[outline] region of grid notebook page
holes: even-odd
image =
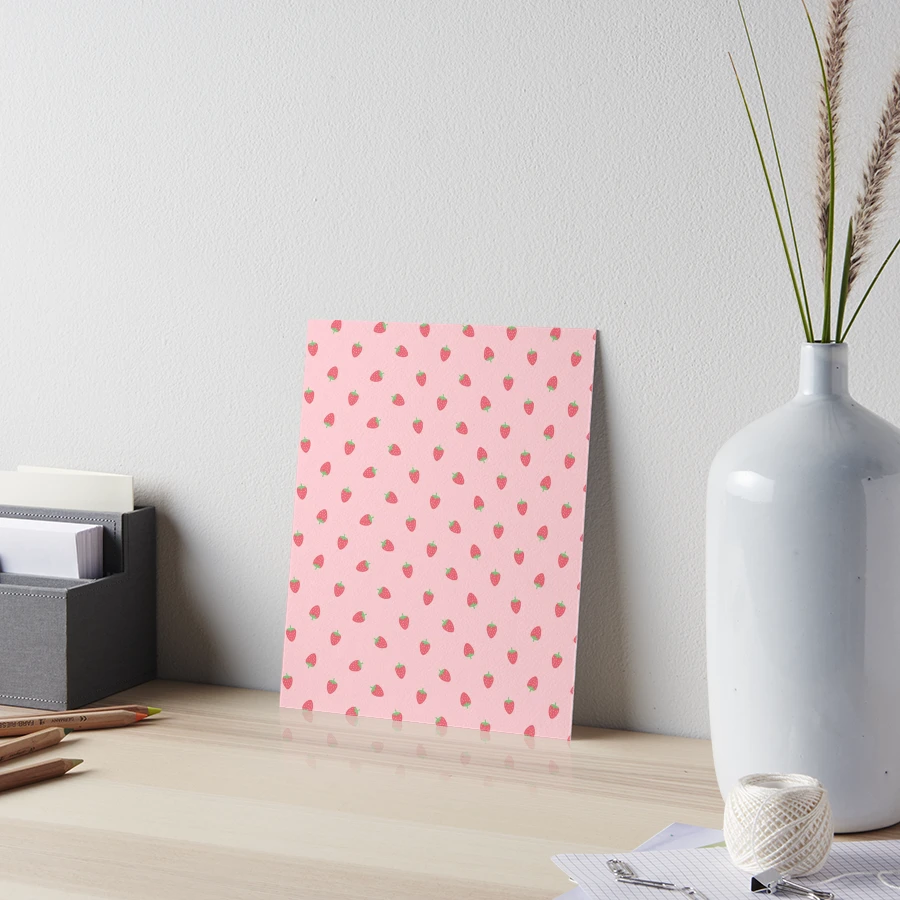
[[[667,896],[656,889],[617,883],[605,864],[612,855],[629,863],[638,877],[690,886],[710,900],[746,900],[750,894],[750,875],[735,868],[724,848],[620,854],[563,854],[553,857],[553,862],[578,884],[586,895],[597,900],[662,900]],[[869,841],[835,844],[825,866],[812,877],[793,879],[814,887],[825,885],[836,894],[836,900],[897,900],[900,893],[900,841]],[[884,876],[897,888],[892,888],[879,881],[877,872],[897,870],[896,874]],[[847,873],[871,873],[832,880]]]

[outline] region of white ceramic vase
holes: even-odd
[[[838,833],[874,829],[900,822],[900,430],[858,405],[849,394],[846,344],[808,344],[801,347],[800,390],[792,401],[743,429],[722,447],[711,466],[707,501],[707,671],[714,761],[720,790],[725,797],[740,777],[753,773],[802,773],[819,779],[828,789]]]

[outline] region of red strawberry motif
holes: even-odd
[[[408,579],[412,577],[413,573],[413,567],[409,562],[405,562],[402,567],[402,571],[404,575]]]
[[[530,416],[533,412],[534,408],[534,403],[531,399],[526,399],[523,405],[525,413]]]
[[[497,634],[498,628],[496,624],[491,621],[486,627],[486,632],[489,639],[493,639]]]
[[[581,361],[582,356],[580,352],[576,350],[571,355],[571,365],[574,367],[578,366]]]
[[[446,568],[445,573],[447,578],[454,581],[458,579],[458,576],[455,568],[451,567],[447,569]]]
[[[480,402],[480,407],[482,411],[490,411],[491,407],[490,399],[485,396],[482,396]]]
[[[323,508],[324,509],[320,510],[316,517],[319,524],[323,524],[327,519],[328,513],[327,515],[327,510]]]
[[[502,490],[504,489],[507,483],[507,477],[502,473],[498,475],[496,480],[499,489]]]
[[[454,626],[452,620],[448,619],[444,619],[442,622],[442,626],[443,630],[449,633],[455,632]]]
[[[551,485],[551,478],[549,475],[545,475],[542,479],[540,483],[540,488],[541,486],[542,491],[548,491]]]
[[[341,330],[342,324],[342,320],[334,320],[331,325],[331,329],[335,334]]]
[[[473,328],[469,323],[463,327],[463,335],[467,337],[474,337],[475,332]]]
[[[415,468],[411,468],[409,471],[409,477],[412,483],[414,484],[418,483],[419,479],[419,470]]]
[[[395,710],[392,714],[392,720],[395,722],[402,722],[402,712]]]
[[[477,598],[475,594],[470,591],[467,596],[467,606],[470,608],[476,608],[478,604]]]
[[[371,429],[375,429],[379,427],[380,419],[376,417],[371,417],[367,423],[367,427]]]
[[[510,664],[514,665],[517,661],[518,657],[518,653],[514,648],[510,648],[507,653],[507,657],[510,663]]]
[[[460,696],[460,703],[464,708],[468,708],[471,704],[471,700],[469,696],[466,692],[462,692]]]
[[[300,583],[298,579],[292,578],[289,583],[290,588],[293,593],[297,593],[299,591]]]
[[[362,666],[362,662],[357,659],[352,661],[349,665],[349,670],[353,672],[357,672],[361,670]]]
[[[559,712],[559,706],[555,703],[551,703],[548,710],[548,714],[551,719],[555,719]]]
[[[429,589],[423,593],[423,602],[426,606],[430,605],[434,598],[433,592]]]
[[[315,393],[312,389],[307,388],[304,392],[303,397],[304,395],[304,400],[308,403],[312,403],[314,399]]]
[[[414,532],[416,527],[416,520],[413,516],[408,516],[405,522],[407,528],[409,532]]]
[[[403,630],[407,630],[409,625],[409,617],[405,614],[401,614],[398,620],[399,625]]]
[[[444,682],[451,682],[451,676],[448,669],[440,669],[438,673],[438,677]]]
[[[571,453],[567,453],[564,459],[564,465],[566,469],[570,469],[574,465],[575,461],[575,456]]]
[[[536,642],[536,641],[540,640],[541,634],[541,626],[535,626],[532,630],[530,634],[532,640]]]
[[[515,702],[508,697],[504,702],[504,709],[507,714],[512,714],[514,710],[515,706]]]
[[[428,557],[430,558],[434,556],[438,549],[436,543],[432,542],[428,542],[430,543],[426,547],[426,552]]]
[[[563,519],[568,518],[572,511],[572,506],[567,502],[562,505],[561,510],[561,515]]]
[[[415,377],[417,382],[419,386],[425,386],[427,379],[427,374],[423,371],[419,370]]]
[[[525,555],[521,549],[517,549],[514,552],[514,559],[517,565],[521,565],[523,563]]]
[[[487,345],[484,350],[484,360],[488,362],[492,362],[494,358],[494,353],[492,349]]]
[[[351,354],[353,358],[357,358],[363,350],[361,343],[357,342],[352,345],[351,350]]]
[[[324,417],[323,422],[326,428],[332,427],[335,421],[335,417],[333,412],[330,412]]]
[[[357,611],[352,618],[353,623],[363,623],[366,618],[365,612],[361,611]]]
[[[452,520],[449,524],[449,529],[452,533],[457,534],[461,534],[461,527],[457,520]]]
[[[311,356],[315,356],[318,349],[318,345],[316,341],[310,341],[308,344],[308,351]]]
[[[536,691],[538,687],[538,680],[537,676],[532,676],[528,681],[526,686],[530,692]]]
[[[359,524],[366,527],[372,524],[374,517],[370,514],[365,514],[359,519]]]
[[[522,517],[526,514],[528,506],[527,501],[520,499],[517,504],[517,510]]]
[[[380,322],[376,323],[373,329],[374,333],[380,334],[385,332],[387,327],[386,323],[382,321],[378,321]]]
[[[435,723],[438,728],[447,728],[447,722],[444,716],[440,716],[436,718]]]
[[[482,498],[477,494],[474,498],[473,503],[474,509],[479,512],[483,510],[484,506],[484,502]]]
[[[293,682],[293,677],[289,674],[285,673],[282,679],[285,690],[289,690],[292,686]]]
[[[421,705],[427,698],[427,692],[421,687],[416,693],[416,697],[417,703]]]
[[[506,330],[507,337],[511,341],[515,339],[517,332],[517,328],[514,326],[508,326]]]
[[[395,348],[395,353],[398,357],[403,358],[408,357],[408,352],[404,345],[400,345]]]
[[[423,337],[428,337],[430,330],[430,325],[426,323],[422,323],[419,327],[420,332]]]
[[[487,733],[490,732],[490,727],[491,729],[490,723],[486,720],[481,722],[479,727],[481,732]]]
[[[392,456],[401,456],[401,450],[399,445],[391,443],[388,447],[388,453]]]
[[[366,572],[368,569],[370,564],[366,560],[362,560],[356,565],[356,570],[360,572]]]
[[[485,688],[489,689],[492,685],[494,681],[494,676],[488,671],[483,677],[483,681]]]
[[[542,525],[538,530],[536,534],[538,540],[542,541],[546,539],[548,535],[548,529],[546,525]]]
[[[451,349],[447,346],[443,346],[440,351],[440,358],[443,363],[449,358],[451,354]]]
[[[302,484],[297,486],[296,490],[298,497],[302,500],[306,498],[307,494],[307,487]]]
[[[444,452],[442,446],[438,445],[433,448],[433,456],[435,461],[439,461],[442,457]]]
[[[471,386],[471,379],[468,374],[464,374],[460,375],[458,380],[461,386],[466,387]]]
[[[391,396],[392,404],[399,407],[405,405],[405,400],[401,394],[397,393]]]
[[[400,679],[404,678],[406,672],[406,668],[404,664],[399,663],[394,668],[395,672]]]
[[[333,694],[336,690],[338,686],[338,682],[334,679],[330,679],[326,685],[326,689],[329,694]]]
[[[371,687],[370,690],[371,694],[376,697],[384,697],[384,691],[380,685],[376,684]]]
[[[577,414],[579,407],[575,401],[571,401],[568,405],[567,409],[568,415],[570,418],[575,416]]]
[[[551,664],[553,668],[557,668],[561,665],[563,658],[561,654],[557,652],[558,653],[554,653],[551,659]]]
[[[310,608],[309,613],[310,618],[314,621],[318,619],[321,613],[320,606],[317,604]]]
[[[381,649],[385,649],[388,645],[386,640],[383,636],[379,636],[374,639],[374,644],[376,648]]]
[[[467,435],[468,431],[465,421],[461,421],[456,423],[456,431],[462,435]]]
[[[313,701],[309,698],[302,706],[302,710],[304,711],[313,712]]]
[[[530,463],[531,459],[531,454],[527,451],[523,451],[520,455],[520,460],[523,466],[527,467]]]
[[[341,635],[339,631],[333,631],[330,637],[331,645],[335,646],[339,643],[341,639]]]
[[[337,540],[337,548],[340,550],[344,549],[348,545],[349,541],[346,535],[340,535]]]
[[[535,725],[529,725],[524,731],[523,733],[525,737],[535,737]]]
[[[302,545],[303,541],[303,533],[296,531],[293,536],[293,540],[294,544],[298,547]]]
[[[511,601],[511,608],[514,614],[518,614],[521,608],[521,601],[517,598],[514,597]]]
[[[564,568],[567,564],[569,560],[568,556],[565,552],[561,552],[558,557],[558,564],[560,568]]]
[[[490,577],[490,581],[492,585],[496,587],[499,583],[501,576],[499,572],[496,569],[491,572]]]
[[[476,455],[478,462],[485,462],[488,458],[487,452],[484,448],[479,446]]]
[[[305,454],[310,450],[311,446],[311,441],[307,438],[301,438],[300,445],[301,449]]]
[[[286,637],[289,642],[294,642],[296,638],[296,630],[293,626],[289,626],[286,630]]]
[[[375,477],[377,473],[377,469],[370,465],[365,469],[362,474],[364,478],[370,479]]]
[[[320,472],[322,476],[326,476],[330,474],[331,468],[331,464],[328,460],[320,466]]]
[[[391,594],[388,588],[384,586],[377,588],[377,595],[382,599],[391,599]]]
[[[503,386],[506,391],[510,391],[514,385],[514,381],[513,377],[508,373],[503,379]]]
[[[503,423],[500,427],[500,432],[501,438],[505,440],[511,432],[511,427],[507,423]]]
[[[374,370],[370,376],[370,381],[377,383],[382,381],[384,376],[383,371],[379,370]]]
[[[461,472],[452,473],[451,479],[455,484],[460,485],[465,483],[464,477]]]
[[[481,555],[480,548],[476,544],[472,544],[470,548],[470,555],[472,559],[479,559]]]
[[[385,495],[385,499],[387,503],[392,504],[396,504],[398,501],[397,495],[392,491],[388,491]]]
[[[335,597],[340,597],[344,591],[345,587],[342,582],[338,581],[334,586],[334,593]]]
[[[412,425],[413,429],[416,434],[421,434],[423,429],[423,423],[421,419],[417,418],[413,420]]]
[[[386,539],[380,543],[383,550],[387,552],[391,552],[395,549],[393,544],[390,539]]]
[[[316,664],[317,658],[315,653],[312,653],[307,656],[305,661],[308,668],[313,668]]]
[[[529,364],[533,366],[536,364],[538,356],[537,352],[533,349],[530,349],[526,354]]]
[[[550,423],[544,430],[543,434],[546,440],[551,440],[554,436],[555,431],[554,426]]]
[[[351,406],[355,405],[359,398],[358,392],[354,390],[348,393],[348,404]]]
[[[351,455],[355,448],[355,443],[351,440],[347,440],[345,443],[344,448],[345,455]]]
[[[430,648],[430,644],[427,639],[421,641],[419,646],[420,654],[424,656],[429,652]]]
[[[547,382],[547,389],[551,392],[555,391],[558,385],[558,381],[557,376],[554,375],[549,378]]]
[[[545,582],[545,578],[543,573],[539,573],[534,579],[534,583],[537,588],[543,587]]]
[[[323,567],[324,563],[324,554],[318,554],[313,561],[313,565],[315,569],[319,569]]]
[[[560,617],[564,614],[566,607],[563,601],[558,601],[554,609],[555,614],[558,619]]]
[[[504,532],[504,527],[501,523],[497,522],[493,527],[493,533],[496,539],[500,539]]]
[[[337,366],[333,366],[328,370],[327,375],[329,381],[333,381],[337,379],[338,375],[338,370]]]

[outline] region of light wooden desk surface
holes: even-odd
[[[62,779],[0,795],[0,899],[5,900],[158,900],[257,900],[261,898],[383,898],[387,900],[478,900],[554,898],[572,886],[549,860],[555,852],[629,850],[674,820],[721,828],[722,803],[715,784],[709,742],[577,727],[572,743],[475,732],[387,722],[278,709],[278,694],[158,681],[118,696],[115,700],[162,706],[165,713],[130,728],[73,734],[38,758],[83,757],[86,763]],[[879,838],[900,835],[898,828],[879,833]]]

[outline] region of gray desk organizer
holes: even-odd
[[[156,520],[154,507],[144,507],[128,513],[102,513],[0,506],[0,516],[103,525],[104,531],[104,577],[92,581],[0,574],[0,704],[52,710],[77,708],[156,677]]]

